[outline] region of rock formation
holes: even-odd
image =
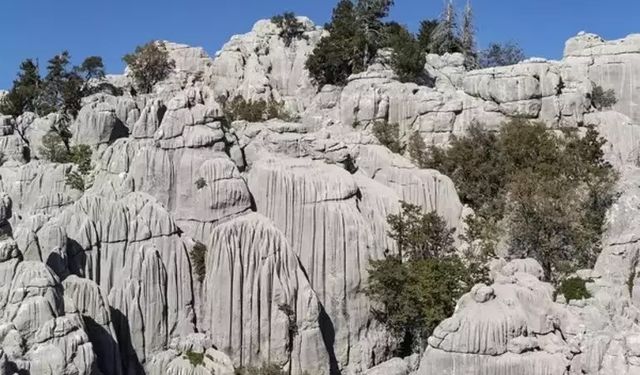
[[[429,55],[425,69],[434,81],[428,86],[399,82],[382,58],[364,72],[351,76],[345,87],[324,86],[318,92],[303,64],[324,32],[303,17],[304,36],[287,47],[273,22],[260,20],[248,34],[235,36],[212,59],[200,48],[166,42],[176,70],[150,93],[131,96],[128,75],[105,78],[126,93],[122,96],[100,93],[83,99],[83,107],[70,126],[72,144],[88,144],[93,151],[91,179],[85,191],[75,190],[64,181],[74,166],[42,160],[42,137],[62,120],[56,114],[40,117],[28,112],[15,119],[0,115],[0,148],[6,161],[0,168],[0,294],[0,374],[232,374],[236,367],[275,363],[291,375],[307,374],[631,374],[640,372],[640,290],[636,284],[639,257],[637,243],[640,119],[636,104],[635,67],[640,56],[640,38],[633,36],[609,43],[587,33],[568,40],[563,61],[532,59],[516,65],[466,72],[461,54]],[[621,171],[620,198],[610,212],[604,250],[594,270],[580,271],[594,297],[567,303],[540,279],[540,266],[533,260],[495,261],[492,285],[479,285],[461,299],[455,314],[437,327],[422,358],[389,358],[396,342],[374,318],[366,291],[369,263],[397,250],[387,234],[387,215],[397,213],[403,200],[437,212],[461,236],[469,209],[461,204],[451,179],[434,170],[420,170],[405,156],[392,153],[370,133],[375,120],[399,124],[403,141],[416,131],[429,144],[446,144],[450,136],[463,134],[474,120],[495,127],[512,115],[543,121],[553,128],[593,125],[610,141],[604,148],[609,161]],[[300,121],[226,122],[222,103],[239,95],[251,100],[274,98],[299,117]],[[589,96],[596,85],[617,90],[620,100],[611,111],[593,112]],[[194,250],[205,252],[199,265]]]

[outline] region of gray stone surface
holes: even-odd
[[[324,31],[301,17],[305,36],[287,47],[271,21],[259,21],[249,33],[234,37],[212,58],[201,48],[165,42],[176,69],[150,93],[131,97],[128,75],[108,76],[105,80],[125,90],[125,96],[98,94],[85,98],[77,119],[71,123],[72,144],[87,144],[93,149],[92,184],[84,193],[70,188],[64,181],[74,166],[41,160],[42,137],[62,120],[57,114],[41,117],[29,112],[16,119],[0,115],[0,149],[7,159],[0,171],[0,374],[27,371],[33,374],[233,374],[234,367],[277,363],[289,374],[484,374],[599,374],[640,374],[640,289],[638,285],[639,130],[635,78],[640,51],[637,34],[611,43],[587,33],[568,40],[562,62],[533,59],[511,66],[465,72],[461,54],[428,55],[425,67],[433,81],[429,86],[398,82],[381,54],[367,71],[351,76],[345,88],[327,86],[317,91],[303,65]],[[430,144],[446,145],[452,135],[462,135],[475,120],[494,130],[514,114],[546,122],[551,128],[595,126],[606,139],[605,156],[620,172],[620,198],[609,212],[604,248],[594,269],[579,271],[593,297],[569,302],[541,280],[542,270],[536,260],[497,260],[491,264],[493,284],[476,286],[459,301],[456,312],[436,329],[424,354],[402,359],[389,357],[396,344],[371,312],[372,304],[365,292],[370,262],[397,250],[388,235],[387,215],[399,212],[401,199],[439,213],[458,236],[465,233],[464,218],[472,212],[459,199],[451,179],[434,170],[419,170],[406,156],[392,153],[371,134],[373,122],[398,123],[402,142],[416,131]],[[219,96],[282,100],[301,120],[226,123]],[[611,111],[595,112],[589,98],[596,85],[617,90],[619,101]],[[196,260],[190,253],[199,241],[206,249],[202,283],[195,274]],[[194,354],[203,361],[195,363],[188,358]]]

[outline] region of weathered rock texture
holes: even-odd
[[[149,94],[131,96],[131,76],[125,75],[104,78],[126,94],[119,96],[101,93],[85,98],[79,114],[70,125],[72,144],[88,144],[93,150],[93,168],[86,192],[73,189],[64,182],[74,166],[41,160],[42,138],[63,121],[58,114],[40,117],[28,112],[16,119],[0,115],[0,148],[6,160],[0,171],[0,374],[232,374],[235,367],[275,363],[291,374],[576,374],[629,374],[640,373],[638,259],[639,131],[635,72],[640,56],[640,38],[633,36],[609,43],[587,33],[568,41],[563,61],[529,60],[518,65],[466,72],[462,55],[428,56],[425,69],[434,82],[428,86],[399,82],[382,57],[366,71],[350,77],[346,86],[315,88],[303,66],[324,31],[302,17],[304,35],[287,47],[271,21],[259,21],[248,34],[233,37],[212,59],[200,48],[165,42],[176,69]],[[593,298],[567,303],[540,279],[540,267],[533,259],[494,263],[494,284],[477,286],[459,302],[457,312],[438,327],[423,358],[389,359],[396,342],[374,318],[366,291],[369,263],[397,250],[388,234],[387,215],[397,213],[403,200],[437,212],[458,235],[465,234],[464,218],[471,211],[461,204],[451,179],[433,170],[420,170],[405,156],[392,153],[371,134],[370,127],[376,120],[399,124],[402,142],[417,131],[428,144],[446,144],[451,135],[463,134],[474,120],[496,130],[511,115],[545,121],[551,128],[595,126],[609,141],[604,150],[609,161],[621,171],[620,198],[610,213],[604,250],[594,270],[582,270]],[[222,102],[238,95],[250,100],[272,99],[283,103],[301,121],[226,122]],[[616,89],[619,101],[611,111],[595,112],[589,99],[595,85]]]

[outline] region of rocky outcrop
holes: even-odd
[[[212,66],[212,75],[211,80],[217,96],[221,95],[230,98],[240,95],[249,100],[268,99],[284,101],[292,111],[301,112],[305,109],[316,91],[305,68],[307,58],[323,34],[323,30],[316,27],[308,18],[300,17],[297,19],[303,24],[304,34],[293,41],[291,46],[286,46],[284,40],[279,36],[280,28],[269,20],[258,21],[249,33],[233,37],[217,54]]]
[[[93,149],[92,186],[83,192],[68,187],[66,178],[74,166],[40,160],[43,136],[61,123],[61,116],[26,113],[16,119],[0,115],[0,149],[7,160],[0,168],[0,324],[0,373],[67,374],[232,374],[235,367],[275,363],[291,374],[579,374],[637,373],[640,365],[637,231],[639,131],[634,85],[638,37],[608,43],[588,33],[568,41],[562,62],[534,59],[512,66],[466,72],[462,54],[428,55],[425,68],[431,79],[428,85],[399,82],[381,55],[367,71],[351,76],[345,87],[314,87],[304,62],[325,31],[301,17],[304,33],[287,47],[275,23],[260,20],[249,33],[232,38],[212,59],[200,48],[164,42],[176,69],[149,94],[131,96],[129,76],[107,76],[106,81],[124,90],[121,96],[99,93],[86,98],[77,118],[70,124],[72,145],[87,144]],[[462,135],[475,120],[494,130],[511,115],[544,121],[552,128],[594,126],[606,137],[605,156],[621,173],[619,200],[610,211],[603,251],[594,270],[582,270],[576,275],[585,279],[593,298],[568,302],[540,279],[541,269],[533,259],[493,263],[493,285],[479,285],[461,299],[454,315],[436,329],[422,358],[389,359],[396,342],[374,318],[366,291],[369,263],[397,250],[388,233],[387,216],[398,212],[402,200],[439,213],[458,236],[465,233],[464,219],[471,211],[462,205],[451,179],[434,170],[420,170],[404,155],[392,153],[371,134],[372,123],[399,124],[401,143],[417,132],[430,144],[446,145],[451,135]],[[226,122],[222,102],[238,95],[250,100],[276,100],[301,117],[300,121]],[[619,101],[612,111],[594,112],[590,98],[594,85],[617,89]]]

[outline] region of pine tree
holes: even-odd
[[[429,46],[430,53],[436,53],[441,55],[447,53],[461,52],[462,48],[461,43],[457,35],[457,18],[455,9],[452,0],[448,0],[445,5],[440,21],[435,29],[434,29]]]
[[[38,103],[42,81],[39,74],[37,64],[31,59],[27,59],[21,63],[17,79],[13,81],[13,86],[0,103],[0,113],[17,117],[27,111],[38,112]]]
[[[404,27],[394,28],[392,33],[388,36],[388,41],[391,48],[393,48],[393,52],[391,56],[390,63],[394,71],[398,76],[399,80],[403,82],[420,82],[425,73],[425,64],[426,62],[425,53],[421,48],[419,43],[414,36],[407,28]]]
[[[320,41],[306,62],[306,66],[315,82],[320,86],[327,84],[343,85],[351,74],[363,71],[366,67],[364,50],[366,45],[366,41],[358,26],[358,21],[353,3],[349,0],[341,0],[333,11],[332,20],[325,27],[330,34]]]
[[[381,20],[388,16],[390,8],[394,5],[394,0],[358,0],[355,8],[359,26],[366,42],[366,46],[364,50],[363,63],[366,66],[375,55],[383,39],[383,34],[384,24]]]
[[[478,60],[475,37],[475,32],[473,18],[473,12],[470,1],[468,0],[464,12],[461,41],[461,46],[465,59],[465,66],[469,69],[474,69],[478,67]]]
[[[439,22],[436,18],[432,20],[425,20],[421,21],[420,28],[418,34],[418,39],[421,49],[427,53],[430,53],[429,46],[431,41],[432,35]]]
[[[144,93],[151,93],[154,85],[167,77],[175,67],[175,62],[169,58],[169,54],[164,43],[159,41],[151,41],[144,45],[136,47],[134,52],[123,57],[123,61],[127,64],[138,89]]]

